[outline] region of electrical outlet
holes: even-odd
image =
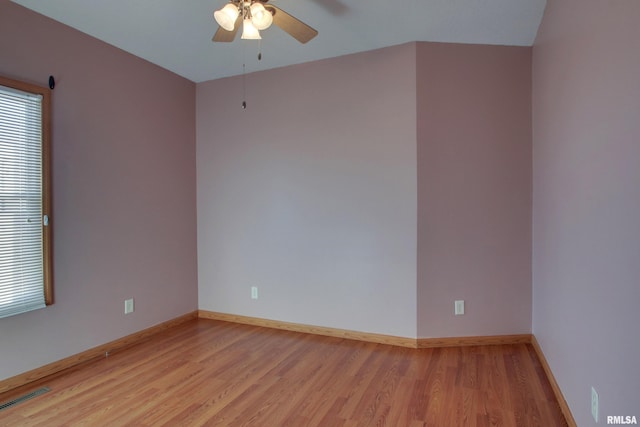
[[[594,419],[597,424],[598,422],[598,413],[599,399],[598,394],[593,386],[592,388],[591,386],[591,412]]]
[[[457,300],[455,301],[454,314],[457,315],[464,315],[465,311],[465,309],[464,300]]]
[[[258,288],[256,286],[252,286],[251,289],[251,299],[257,300],[258,298]]]
[[[132,297],[131,299],[129,299],[125,300],[125,314],[129,314],[134,312],[134,301]]]

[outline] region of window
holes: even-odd
[[[49,164],[50,102],[49,89],[0,77],[0,318],[40,308],[53,303],[51,264],[51,232],[49,224],[50,194]]]

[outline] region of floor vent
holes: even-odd
[[[25,401],[29,400],[50,391],[50,388],[46,387],[41,388],[36,390],[30,393],[12,400],[5,403],[0,404],[0,411],[7,409]]]

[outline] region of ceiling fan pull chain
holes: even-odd
[[[246,101],[246,96],[245,77],[245,63],[243,63],[242,83],[242,94],[243,98],[242,105],[243,110],[246,109],[247,106]]]

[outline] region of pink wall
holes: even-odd
[[[248,109],[241,111],[242,91],[241,77],[198,84],[197,93],[199,303],[202,309],[310,324],[411,337],[429,337],[531,333],[531,48],[412,43],[406,45],[247,75],[246,81]],[[453,301],[458,298],[467,300],[467,315],[453,317]],[[259,301],[250,300],[250,286],[260,287]]]
[[[0,74],[45,85],[51,73],[58,81],[53,96],[53,213],[55,304],[45,309],[0,320],[0,380],[60,359],[197,309],[195,199],[195,84],[137,58],[5,0],[0,0]],[[124,299],[135,297],[135,313],[124,316]]]
[[[247,109],[241,110],[242,92],[241,77],[213,81],[197,85],[198,242],[199,302],[201,309],[331,327],[411,337],[416,337],[416,173],[415,44],[401,46],[251,74],[246,77]],[[259,300],[250,300],[250,286],[259,287]]]
[[[418,257],[417,289],[419,337],[440,337],[531,333],[531,49],[524,47],[420,43],[417,50],[418,172]],[[454,301],[458,299],[465,300],[466,314],[454,317]]]
[[[640,2],[633,0],[602,1],[596,0],[549,0],[534,49],[533,97],[534,137],[533,286],[534,296],[533,328],[579,426],[595,425],[590,412],[590,389],[595,386],[600,398],[600,424],[606,424],[606,415],[634,415],[640,419],[640,342],[638,330],[640,315],[637,305],[640,300],[640,41]]]

